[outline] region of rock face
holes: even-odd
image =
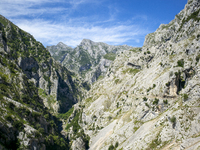
[[[200,0],[189,0],[185,7],[169,24],[160,26],[154,33],[147,35],[143,47],[130,50],[119,53],[115,59],[108,68],[106,75],[103,80],[98,80],[91,88],[88,92],[85,99],[80,103],[75,105],[75,108],[82,111],[82,117],[79,123],[81,127],[90,137],[90,150],[111,149],[122,149],[126,150],[139,149],[200,149],[200,95],[200,17]]]
[[[94,42],[90,40],[86,39],[83,39],[81,43],[75,48],[73,49],[62,43],[58,43],[56,46],[47,46],[47,48],[55,59],[60,62],[67,68],[72,71],[73,71],[78,74],[86,80],[87,82],[91,83],[95,82],[100,76],[100,78],[106,74],[107,70],[107,69],[118,53],[125,50],[129,50],[133,48],[133,47],[125,45],[119,46],[113,46],[100,42]]]
[[[52,57],[56,60],[60,62],[64,61],[63,60],[66,56],[66,55],[72,51],[73,51],[73,48],[70,47],[61,42],[60,41],[57,45],[49,46],[46,47],[49,51]]]
[[[62,123],[55,115],[59,113],[66,113],[72,106],[80,100],[83,95],[84,89],[87,85],[83,84],[82,80],[76,77],[76,75],[68,70],[53,59],[47,49],[45,49],[43,45],[35,40],[31,35],[20,29],[4,17],[0,15],[0,91],[0,109],[1,113],[0,120],[0,149],[43,149],[41,150],[50,149],[65,149],[69,148],[67,139],[63,138],[60,132]]]

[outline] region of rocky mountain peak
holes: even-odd
[[[96,43],[89,39],[83,39],[79,45],[82,46],[80,45],[85,45],[89,46],[90,45],[94,45]]]
[[[72,48],[71,47],[63,43],[64,42],[60,42],[55,46],[63,48],[70,48],[68,47]]]
[[[174,20],[173,20],[168,24],[161,24],[159,28],[153,33],[148,34],[145,38],[144,45],[145,46],[152,46],[152,45],[164,43],[170,40],[174,42],[178,42],[188,38],[189,37],[195,33],[197,36],[198,32],[196,32],[198,29],[200,14],[200,1],[198,0],[188,0],[188,3],[187,3],[182,11],[176,15]]]

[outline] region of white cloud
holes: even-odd
[[[139,41],[138,37],[142,36],[140,35],[144,35],[149,32],[148,31],[143,29],[138,26],[134,25],[124,25],[112,26],[105,28],[101,26],[92,26],[87,23],[85,23],[85,25],[80,24],[75,24],[75,22],[71,23],[68,25],[58,24],[54,24],[51,22],[36,19],[36,20],[29,21],[23,20],[17,21],[16,19],[15,21],[19,27],[28,32],[32,34],[37,40],[41,41],[45,45],[54,45],[58,43],[59,42],[63,42],[68,45],[74,47],[80,44],[81,40],[85,38],[90,39],[97,42],[104,42],[110,44],[119,45],[126,42],[130,40],[137,42]]]
[[[0,14],[10,18],[18,18],[22,16],[26,16],[24,17],[30,16],[28,17],[32,16],[37,17],[38,15],[45,14],[57,14],[63,11],[65,11],[69,9],[61,6],[65,4],[70,2],[66,2],[63,0],[52,0],[54,1],[48,0],[1,0],[0,3]],[[59,5],[59,7],[49,6],[48,8],[48,4],[55,4],[55,6],[59,3],[62,3],[62,5]]]
[[[51,0],[53,1],[47,0],[0,0],[0,13],[6,17],[10,19],[22,29],[32,34],[36,39],[40,41],[45,45],[54,45],[59,42],[63,42],[70,46],[74,47],[80,44],[81,40],[85,38],[90,39],[97,42],[104,42],[110,44],[118,45],[131,41],[139,44],[141,40],[140,37],[144,37],[149,31],[139,25],[132,25],[131,20],[123,23],[115,22],[116,15],[119,10],[115,7],[107,6],[109,10],[109,15],[105,17],[97,16],[100,14],[94,14],[89,17],[84,16],[80,17],[71,17],[70,13],[79,8],[80,5],[88,3],[93,4],[97,4],[107,0],[101,0],[97,1],[91,0]],[[59,18],[56,23],[51,20],[45,19],[46,16],[52,17],[52,14]],[[54,7],[53,3],[59,3],[59,5]],[[66,7],[62,6],[65,4],[67,5]],[[50,4],[49,7],[45,4]]]

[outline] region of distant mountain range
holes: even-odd
[[[74,72],[79,74],[84,80],[90,83],[91,83],[95,82],[100,76],[100,78],[104,76],[107,71],[107,69],[110,65],[115,59],[116,56],[121,52],[125,50],[129,50],[134,48],[133,47],[125,45],[119,46],[114,46],[110,45],[100,42],[94,42],[90,40],[86,39],[83,39],[81,43],[75,48],[74,49],[66,45],[61,42],[59,43],[55,46],[47,46],[47,48],[51,54],[54,59],[58,61],[64,66],[68,69]]]

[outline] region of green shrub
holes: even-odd
[[[58,117],[62,119],[66,119],[64,120],[68,119],[73,112],[74,111],[74,107],[72,107],[72,108],[68,110],[65,114],[59,114]]]
[[[14,110],[15,106],[12,102],[10,102],[9,101],[8,106],[11,110]]]
[[[108,149],[109,150],[115,150],[115,146],[114,148],[113,144],[111,144]]]
[[[164,105],[165,104],[168,104],[168,100],[166,99],[167,100],[163,100]]]
[[[41,136],[40,132],[38,131],[35,132],[35,137],[38,138]]]
[[[147,90],[148,93],[152,88],[150,86]]]
[[[170,82],[166,82],[168,83],[164,84],[168,87],[170,84]]]
[[[145,101],[149,100],[145,97],[143,97],[143,100]]]
[[[148,107],[150,107],[148,103],[146,103],[144,104]]]
[[[196,62],[199,62],[200,58],[200,53],[197,57],[196,55]]]
[[[115,82],[115,84],[119,83],[120,79],[116,79]]]
[[[77,134],[79,130],[80,128],[81,130],[81,128],[78,122],[81,114],[79,111],[75,111],[75,115],[72,121],[68,124],[67,125],[65,129],[67,130],[71,127],[73,127],[74,134]]]
[[[13,122],[13,126],[19,130],[21,131],[23,128],[24,127],[22,122],[18,120],[16,120]]]
[[[159,139],[158,138],[158,137],[152,141],[152,144],[151,142],[149,146],[150,148],[151,149],[156,149],[158,145],[160,145],[162,141]]]
[[[117,109],[119,106],[119,102],[117,102]]]
[[[116,148],[120,145],[119,144],[117,141],[115,144],[115,148]]]
[[[38,130],[39,133],[44,134],[45,132],[44,128],[41,128],[41,126]]]
[[[112,116],[108,116],[108,117],[109,122],[112,118]]]
[[[45,114],[44,117],[47,121],[49,118],[49,114]],[[59,113],[59,115],[60,115],[60,114]]]
[[[12,120],[13,122],[12,116],[9,114],[5,116],[5,118],[6,120],[11,122]]]
[[[176,117],[174,116],[170,118],[170,120],[173,124],[176,123]]]
[[[177,61],[177,66],[180,67],[184,67],[184,60],[182,59]]]
[[[115,146],[113,146],[113,144],[110,145],[108,149],[109,150],[116,150],[119,145],[118,141],[117,143],[116,141]]]
[[[34,112],[33,110],[32,115],[34,118],[34,119],[38,119],[41,115],[40,113],[36,112]]]
[[[154,102],[153,100],[153,105],[157,105],[159,101],[159,99],[155,98]]]
[[[86,101],[84,102],[88,103],[92,102],[93,97],[90,97],[84,100]]]
[[[183,94],[183,98],[185,102],[188,98],[188,94]]]

